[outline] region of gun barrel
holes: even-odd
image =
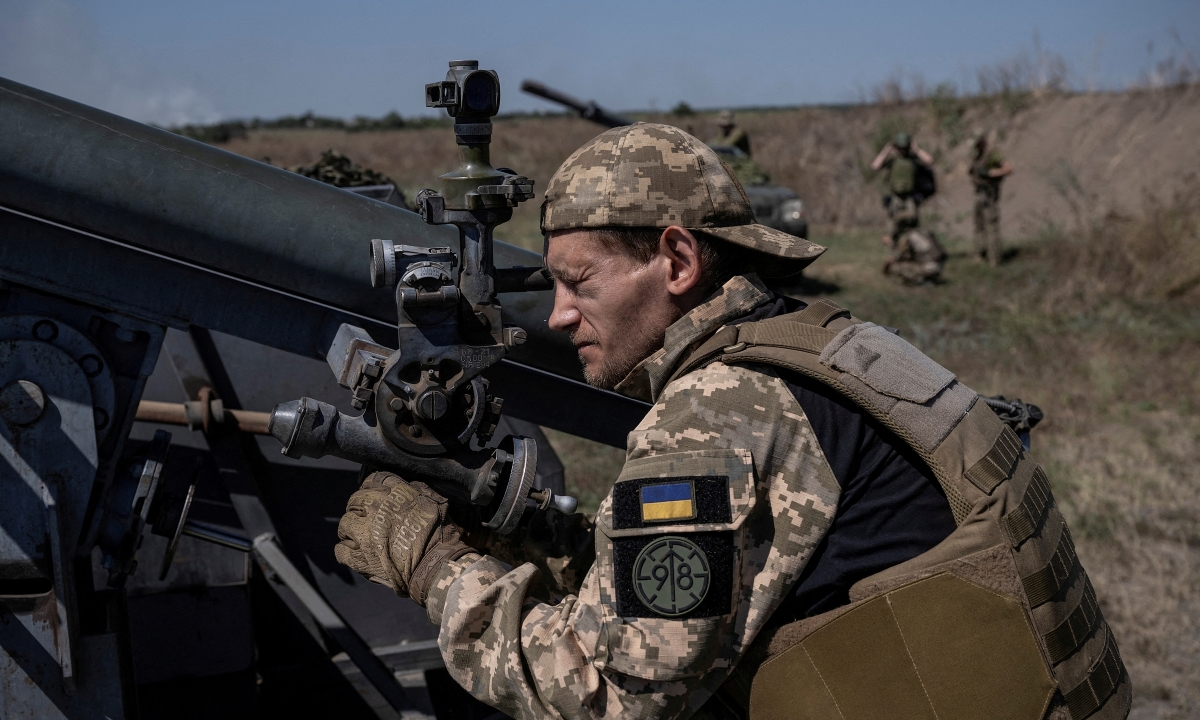
[[[610,128],[619,127],[634,124],[631,120],[610,113],[592,101],[584,102],[564,93],[553,89],[537,81],[526,79],[521,83],[521,89],[526,92],[574,110],[582,118]]]
[[[553,89],[535,80],[527,79],[521,83],[521,90],[528,93],[559,104],[581,113],[586,110],[587,104],[571,96]]]
[[[364,327],[380,344],[395,345],[396,306],[391,292],[371,288],[369,242],[376,237],[425,247],[458,245],[453,228],[428,226],[417,215],[217,148],[0,78],[0,279],[178,328],[196,325],[322,360],[341,322]],[[518,397],[531,377],[567,383],[557,405],[600,397],[581,383],[577,354],[567,338],[549,330],[546,323],[553,301],[550,293],[517,293],[503,296],[506,320],[525,328],[529,339],[495,369],[496,392],[506,396],[509,414],[599,439],[587,426],[541,422],[541,414],[563,415],[549,403]],[[618,409],[609,429],[595,430],[615,444],[644,406],[608,393],[600,401]],[[498,267],[541,265],[537,254],[497,242],[494,257]]]

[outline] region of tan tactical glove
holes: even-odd
[[[408,596],[423,607],[429,586],[437,570],[445,563],[473,551],[461,539],[461,529],[446,519],[447,501],[423,483],[407,483],[390,472],[375,472],[366,479],[360,489],[351,496],[338,528],[341,541],[334,549],[336,559],[371,580],[389,587],[402,597]]]

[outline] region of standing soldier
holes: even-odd
[[[721,134],[712,138],[707,144],[711,146],[725,146],[737,148],[749,158],[752,154],[748,135],[745,130],[736,124],[733,113],[727,109],[719,112],[717,119]]]
[[[919,206],[935,192],[932,170],[933,159],[930,154],[916,145],[907,133],[901,132],[896,135],[894,140],[885,145],[871,163],[872,170],[876,172],[887,169],[886,188],[884,204],[893,223],[892,233],[883,240],[891,247],[897,246],[903,233],[919,225]]]
[[[975,206],[974,219],[976,252],[979,259],[985,259],[991,267],[999,266],[1002,256],[999,222],[999,203],[1001,183],[1013,170],[1010,164],[994,149],[990,148],[986,131],[978,128],[973,134],[973,158],[969,171],[970,176],[975,188]]]
[[[772,293],[758,275],[790,276],[819,256],[824,248],[754,222],[750,203],[714,151],[674,126],[640,123],[603,132],[569,157],[549,182],[542,211],[546,264],[556,282],[550,328],[571,333],[589,383],[651,402],[649,413],[628,436],[627,462],[591,525],[565,517],[558,527],[527,530],[528,549],[507,565],[486,538],[464,537],[443,499],[424,485],[378,471],[352,496],[339,527],[338,560],[427,608],[448,673],[473,695],[516,718],[660,720],[679,718],[1055,718],[1119,720],[1128,714],[1132,687],[1044,474],[1014,433],[975,392],[888,329],[859,319],[827,299],[808,304]],[[566,549],[537,555],[538,538]]]

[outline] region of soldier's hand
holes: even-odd
[[[388,586],[401,596],[407,596],[423,606],[429,586],[438,568],[445,563],[472,551],[461,539],[461,530],[446,518],[447,501],[421,482],[407,483],[392,473],[377,472],[370,475],[351,497],[338,528],[340,541],[334,550],[336,559],[374,582]]]

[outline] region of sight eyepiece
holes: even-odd
[[[443,108],[460,123],[480,123],[487,122],[500,111],[500,86],[497,73],[490,70],[479,70],[478,60],[450,61],[446,80],[426,85],[426,107]]]

